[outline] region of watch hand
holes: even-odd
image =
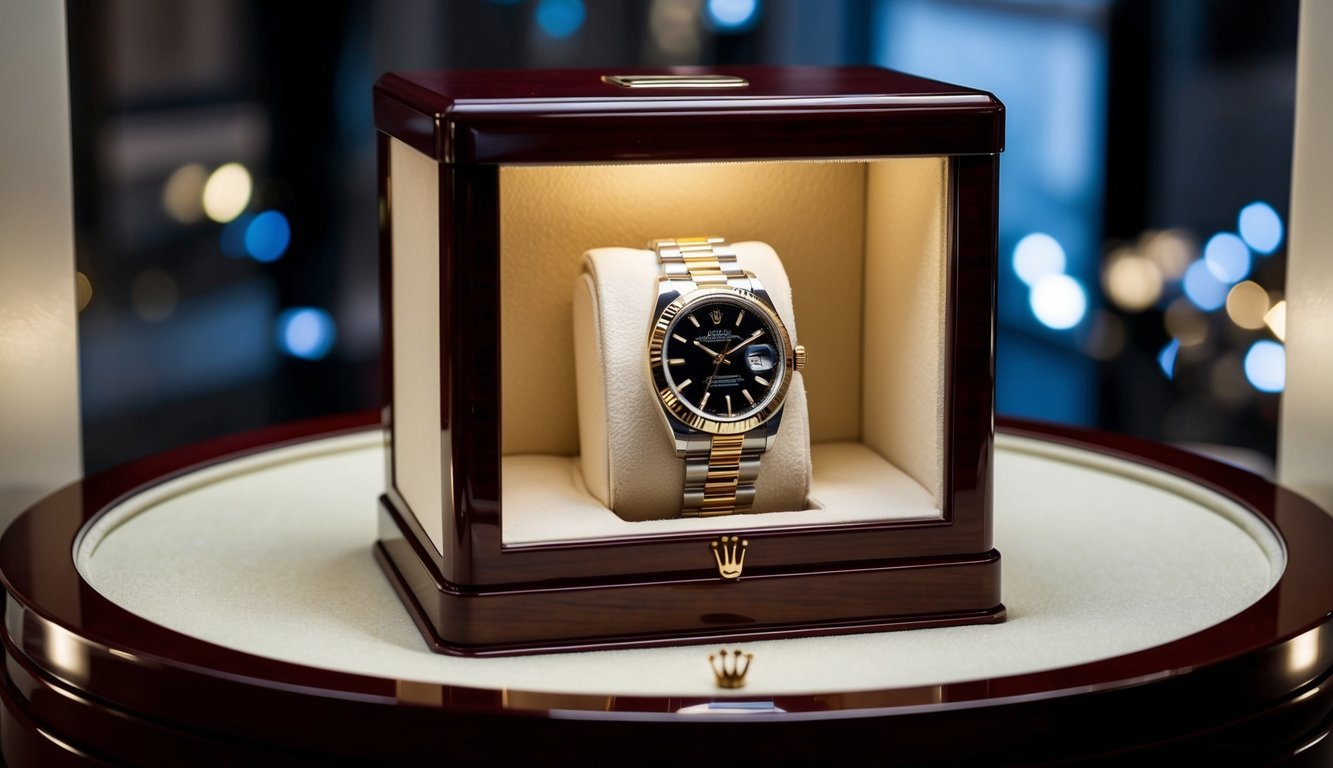
[[[758,338],[758,337],[764,333],[763,329],[761,329],[756,331],[747,338],[724,352],[720,353],[721,358],[727,356]]]
[[[722,363],[730,364],[730,361],[725,359],[725,353],[721,354],[703,344],[696,339],[692,342],[692,344],[714,356],[715,363],[720,365]]]

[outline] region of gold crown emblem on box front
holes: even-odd
[[[753,658],[753,654],[743,652],[739,649],[729,652],[724,649],[719,651],[719,656],[709,655],[708,659],[714,673],[717,686],[722,688],[731,689],[742,688],[745,684],[745,678]]]
[[[742,573],[748,541],[742,540],[735,536],[722,536],[716,541],[711,542],[710,544],[721,578],[731,580],[739,579]]]

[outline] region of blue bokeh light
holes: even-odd
[[[1180,347],[1180,343],[1178,339],[1172,339],[1158,352],[1157,361],[1159,366],[1169,380],[1174,380],[1174,368]]]
[[[1209,268],[1208,264],[1202,259],[1194,262],[1188,267],[1183,278],[1182,287],[1187,298],[1200,309],[1206,311],[1213,311],[1224,305],[1229,289],[1229,285],[1219,280]]]
[[[1013,251],[1013,269],[1022,281],[1030,286],[1034,285],[1039,279],[1049,274],[1059,274],[1065,271],[1067,263],[1066,253],[1060,243],[1050,235],[1040,232],[1033,232],[1023,237],[1016,245]]]
[[[285,310],[279,315],[276,325],[277,346],[286,354],[306,360],[317,360],[326,356],[332,348],[336,337],[336,326],[331,316],[322,309],[310,307],[298,307]]]
[[[706,13],[705,17],[710,27],[716,31],[727,32],[743,31],[752,27],[757,20],[759,13],[759,0],[709,0],[706,4]]]
[[[1282,243],[1284,228],[1280,216],[1267,202],[1255,201],[1243,207],[1238,216],[1238,230],[1245,243],[1256,252],[1263,255],[1272,254]]]
[[[1285,348],[1279,343],[1269,340],[1258,340],[1250,348],[1244,357],[1244,369],[1246,378],[1254,388],[1262,392],[1271,393],[1281,393],[1285,386]]]
[[[1249,274],[1251,267],[1251,256],[1249,248],[1241,238],[1231,233],[1217,233],[1208,240],[1203,249],[1203,258],[1212,274],[1220,281],[1229,285],[1244,279]]]
[[[244,236],[244,248],[246,253],[255,260],[266,263],[276,261],[285,253],[290,242],[290,227],[285,216],[280,212],[269,210],[258,214],[246,226]]]
[[[540,0],[536,10],[536,21],[541,30],[550,37],[557,39],[567,38],[577,32],[584,22],[586,13],[582,0]]]

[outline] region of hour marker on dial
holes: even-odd
[[[733,415],[731,400],[730,394],[725,396],[727,415]]]
[[[678,334],[673,333],[672,338],[682,343],[688,343],[688,340]]]
[[[757,383],[763,386],[767,386],[771,383],[764,378],[760,376],[756,375],[754,379]]]
[[[689,314],[688,318],[695,327],[700,327],[700,324],[693,314]]]
[[[736,326],[740,326],[743,321],[745,317],[745,313],[742,309],[738,314],[735,323]]]
[[[747,389],[743,389],[740,391],[750,405],[754,405],[754,400],[750,393],[749,393]]]
[[[711,394],[711,391],[705,391],[699,405],[700,410],[701,409],[705,408]]]
[[[678,388],[682,390],[692,383],[692,379],[687,379],[682,382],[678,384]]]
[[[682,365],[687,361],[683,358],[668,358],[668,365]]]

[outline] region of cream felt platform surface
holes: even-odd
[[[188,474],[132,497],[105,513],[83,536],[74,555],[85,580],[108,598],[147,619],[203,640],[280,660],[363,674],[479,687],[579,693],[702,696],[717,695],[705,658],[712,645],[490,659],[463,659],[432,654],[371,557],[375,534],[375,500],[383,482],[382,436],[368,432],[277,449]],[[1005,624],[745,644],[756,655],[745,697],[925,685],[1018,674],[1082,663],[1145,649],[1206,628],[1252,604],[1275,582],[1283,567],[1282,546],[1261,522],[1227,499],[1168,474],[1095,454],[1036,441],[1000,436],[995,459],[995,542],[1003,554],[1003,596],[1010,618]]]

